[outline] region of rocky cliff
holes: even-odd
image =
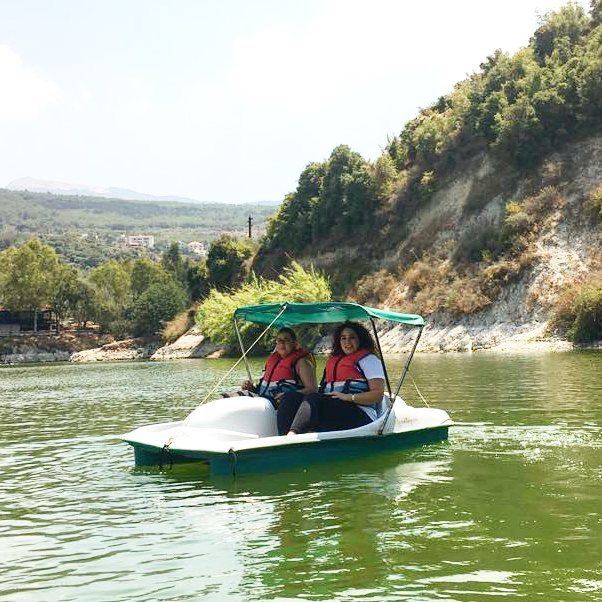
[[[553,334],[550,321],[562,296],[583,283],[601,280],[602,251],[599,219],[591,205],[591,199],[600,193],[602,182],[602,135],[595,135],[569,144],[551,154],[535,169],[522,173],[500,162],[488,152],[479,153],[441,181],[430,199],[411,212],[392,197],[391,203],[380,210],[376,228],[333,244],[326,239],[320,249],[309,248],[297,259],[322,269],[338,283],[345,298],[367,304],[425,314],[428,323],[419,349],[425,351],[469,351],[488,348],[511,349],[542,346],[563,349],[568,345]],[[383,349],[392,353],[405,350],[410,342],[401,329],[395,328],[383,333]]]

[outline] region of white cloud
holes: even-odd
[[[55,83],[40,76],[31,69],[25,66],[20,56],[7,45],[0,45],[0,81],[2,88],[2,94],[0,94],[0,120],[29,121],[33,119],[49,105],[58,100],[62,95],[59,86]]]

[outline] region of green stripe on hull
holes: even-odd
[[[373,454],[389,452],[409,447],[446,440],[448,436],[448,426],[432,428],[383,436],[378,436],[323,440],[319,442],[309,442],[231,452],[229,454],[172,450],[165,451],[152,446],[134,445],[135,459],[135,466],[169,465],[179,463],[202,462],[209,463],[211,474],[222,475],[259,472],[273,472],[320,462],[354,458]]]
[[[409,447],[446,440],[448,436],[448,426],[384,436],[325,440],[318,443],[309,443],[290,444],[267,449],[255,449],[232,452],[228,457],[222,456],[210,460],[210,472],[217,475],[280,471],[315,463],[333,461],[389,452]]]

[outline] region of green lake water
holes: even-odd
[[[411,373],[430,405],[446,409],[456,423],[447,442],[358,461],[316,465],[292,472],[214,479],[200,465],[134,469],[132,449],[118,440],[118,435],[143,424],[184,418],[231,363],[221,360],[0,367],[0,599],[20,601],[83,600],[258,600],[287,599],[328,600],[489,600],[501,597],[558,600],[602,600],[602,353],[582,354],[417,356]],[[410,382],[404,396],[411,403],[422,404]],[[241,369],[229,380],[232,387],[245,376]],[[399,374],[402,362],[392,362],[393,373]]]

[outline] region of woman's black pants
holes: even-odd
[[[298,434],[317,431],[322,432],[351,429],[366,425],[372,421],[369,417],[357,404],[318,393],[313,393],[304,397],[298,392],[287,393],[281,398],[277,413],[277,422],[279,435],[284,435],[291,431]]]

